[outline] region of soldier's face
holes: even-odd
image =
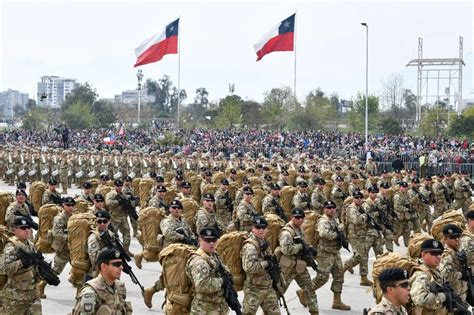
[[[244,199],[246,202],[250,202],[252,198],[253,194],[251,194],[245,193],[244,195]]]
[[[115,280],[120,279],[121,273],[123,269],[122,263],[122,259],[116,259],[109,261],[109,263],[102,263],[101,266],[101,272],[102,276],[106,279]]]
[[[204,251],[209,254],[215,252],[215,246],[217,241],[218,240],[213,238],[211,239],[205,239],[200,238],[199,240],[200,248]]]
[[[115,188],[116,192],[121,193],[123,189],[123,186],[115,186]]]
[[[300,216],[293,216],[292,218],[292,222],[296,227],[300,227],[303,223],[304,221],[304,217]]]
[[[394,297],[397,301],[399,305],[404,305],[408,303],[410,295],[410,288],[408,280],[404,280],[397,283],[396,283],[394,287],[390,287],[388,288],[393,290]]]
[[[467,221],[469,230],[472,231],[474,230],[474,219],[468,219]]]
[[[66,214],[69,216],[71,216],[73,212],[74,206],[70,205],[63,204],[64,209]]]
[[[25,203],[26,199],[26,196],[22,195],[24,194],[20,194],[16,196],[16,198],[17,202],[21,204]]]
[[[31,228],[28,226],[18,226],[13,229],[14,235],[19,239],[23,241],[24,241],[30,238]]]
[[[451,248],[457,250],[459,249],[461,244],[460,240],[460,236],[461,235],[457,236],[446,237],[445,240],[446,245]]]
[[[265,236],[267,232],[267,227],[254,227],[253,226],[252,231],[257,238],[260,239],[265,239]]]
[[[335,207],[332,207],[328,208],[324,208],[324,213],[329,217],[334,217],[336,212],[336,208]]]
[[[432,268],[436,268],[439,266],[441,259],[441,252],[437,251],[438,252],[422,252],[422,259],[425,264],[429,267]]]
[[[175,206],[171,206],[170,209],[170,214],[175,217],[177,218],[181,217],[181,213],[182,209],[179,207]]]

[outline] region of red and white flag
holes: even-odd
[[[169,54],[178,54],[178,40],[179,18],[171,23],[166,26],[164,32],[156,34],[144,41],[140,46],[135,49],[135,53],[137,58],[136,62],[134,66],[135,67],[151,63],[156,62],[162,59],[164,55]]]
[[[257,62],[265,56],[265,55],[275,51],[294,51],[294,40],[295,18],[295,13],[293,15],[282,21],[278,25],[274,26],[271,30],[260,39],[258,43],[253,46],[257,55]]]

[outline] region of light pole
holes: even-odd
[[[360,24],[365,27],[366,27],[366,81],[365,106],[365,142],[366,152],[368,149],[368,32],[369,28],[367,23],[363,22]]]
[[[143,74],[142,70],[138,70],[137,74],[138,86],[138,125],[140,124],[140,120],[141,102],[141,84],[144,75]]]

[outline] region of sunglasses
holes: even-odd
[[[177,206],[171,206],[171,209],[181,209],[181,207]]]
[[[294,216],[294,218],[300,220],[304,219],[304,217],[302,216]]]
[[[206,241],[204,242],[211,243],[215,243],[217,242],[217,238],[206,238],[202,240]]]
[[[409,283],[408,281],[404,281],[404,282],[399,283],[395,285],[395,287],[399,287],[407,289],[408,287],[409,289]]]
[[[245,193],[245,195],[254,195],[251,193]]]
[[[451,240],[460,239],[461,235],[455,235],[451,236],[447,236],[448,239],[453,239]]]
[[[431,256],[441,256],[442,254],[442,252],[430,252],[432,251],[428,252]]]
[[[28,230],[32,228],[29,226],[20,226],[17,228],[20,228],[22,230]]]
[[[102,219],[103,220],[100,219],[96,221],[98,225],[99,224],[107,224],[109,221],[110,220]]]
[[[121,267],[123,265],[121,261],[116,261],[118,262],[114,262],[108,263],[111,265],[117,268]]]
[[[267,229],[267,226],[255,226],[254,228],[258,230],[263,230]]]
[[[354,199],[362,199],[362,197],[358,196],[354,197],[352,198]]]

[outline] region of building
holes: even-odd
[[[77,87],[79,87],[79,83],[74,79],[65,78],[61,78],[57,76],[41,76],[41,82],[38,83],[38,106],[49,106],[53,108],[58,108],[62,105],[65,100],[67,94]]]
[[[29,98],[27,93],[22,93],[15,90],[9,89],[6,91],[0,92],[0,113],[3,118],[10,118],[14,117],[14,110],[15,106],[19,106],[24,110]]]
[[[116,103],[129,104],[137,104],[138,102],[138,90],[128,90],[124,91],[120,94],[115,95],[114,99]],[[140,93],[140,100],[142,104],[148,103],[154,101],[154,97],[147,94],[147,90],[146,89],[142,89]]]

